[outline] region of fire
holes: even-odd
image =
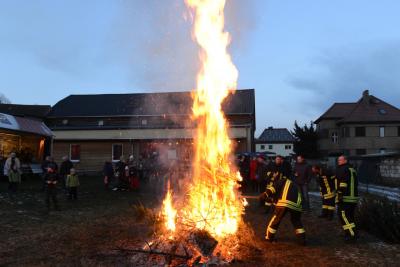
[[[187,5],[195,15],[193,36],[201,48],[200,58],[202,65],[197,77],[197,87],[193,94],[193,114],[192,118],[196,123],[197,127],[196,136],[194,140],[195,155],[192,164],[192,180],[187,199],[179,211],[179,219],[182,225],[206,231],[219,240],[229,235],[237,232],[244,206],[238,191],[238,182],[241,178],[232,161],[232,144],[228,134],[228,125],[221,106],[225,98],[235,90],[237,84],[238,72],[226,50],[230,42],[230,35],[224,31],[224,14],[225,0],[185,0]],[[167,194],[166,202],[171,197]],[[168,219],[168,226],[173,220]]]
[[[172,193],[170,188],[170,184],[168,182],[168,189],[166,197],[163,202],[163,214],[164,218],[166,218],[165,222],[165,226],[167,230],[169,230],[173,232],[175,232],[176,227],[175,223],[177,211],[173,208],[172,203]]]

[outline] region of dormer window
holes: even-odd
[[[382,115],[386,115],[387,113],[387,111],[385,109],[381,108],[379,110],[378,108],[378,113]]]

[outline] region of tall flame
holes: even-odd
[[[232,147],[228,134],[228,125],[221,108],[222,103],[227,96],[235,90],[238,76],[238,72],[233,63],[227,50],[230,40],[229,34],[224,31],[224,13],[225,0],[186,0],[187,5],[193,10],[195,16],[194,29],[194,37],[202,49],[200,55],[202,66],[197,78],[197,89],[194,94],[193,111],[193,118],[197,123],[197,132],[195,140],[195,155],[193,163],[193,182],[190,192],[189,202],[185,208],[186,216],[189,221],[194,222],[197,228],[206,230],[214,236],[220,238],[237,231],[243,208],[236,189],[238,178],[230,159]]]
[[[192,9],[195,18],[194,25],[194,37],[201,48],[200,58],[202,65],[197,78],[197,89],[193,94],[193,119],[197,125],[196,137],[194,138],[195,154],[192,164],[192,183],[189,190],[189,197],[179,212],[179,219],[183,225],[207,231],[218,240],[230,234],[236,234],[244,207],[238,192],[238,182],[241,178],[231,161],[232,145],[228,135],[228,124],[223,114],[221,105],[226,97],[235,90],[238,76],[238,72],[233,63],[227,50],[230,40],[229,34],[224,31],[224,14],[225,0],[185,0],[188,7]],[[168,190],[163,209],[167,229],[174,231],[176,212],[172,207],[170,191]]]

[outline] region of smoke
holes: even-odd
[[[120,51],[119,59],[124,61],[131,66],[132,73],[131,80],[140,87],[140,90],[159,91],[187,91],[194,88],[199,65],[198,55],[199,49],[197,45],[192,39],[192,26],[189,11],[185,5],[184,0],[157,0],[135,1],[121,0],[120,9],[117,16],[112,36],[115,40],[115,49]],[[235,53],[246,48],[248,37],[256,25],[255,17],[255,0],[228,0],[226,6],[226,28],[231,33],[232,39],[231,52]]]

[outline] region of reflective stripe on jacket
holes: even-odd
[[[275,200],[275,205],[278,207],[286,207],[298,211],[302,211],[302,206],[301,201],[302,203],[301,195],[296,185],[293,184],[290,180],[286,179],[281,179],[276,181],[271,185],[267,187],[266,193],[269,197],[273,197]]]

